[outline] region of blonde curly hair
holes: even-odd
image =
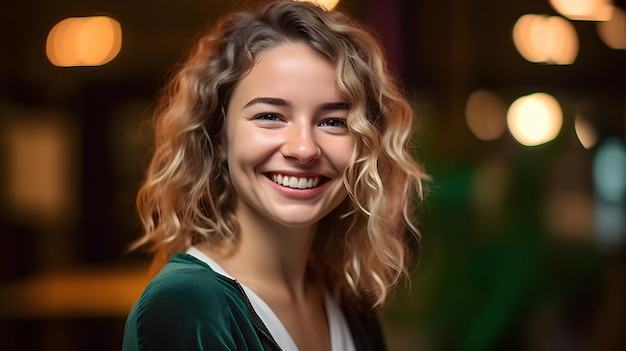
[[[224,151],[226,108],[234,88],[255,63],[255,58],[262,52],[287,42],[304,42],[335,66],[338,90],[351,106],[346,123],[356,142],[351,160],[343,176],[348,195],[345,201],[320,222],[308,267],[318,272],[339,298],[363,301],[372,307],[382,304],[392,288],[406,273],[410,255],[406,239],[408,232],[420,239],[413,214],[416,197],[422,197],[422,181],[428,178],[411,155],[409,148],[413,131],[413,112],[386,65],[383,53],[376,39],[363,27],[339,11],[328,11],[307,2],[276,1],[250,11],[235,12],[222,18],[213,28],[200,37],[186,61],[180,66],[164,89],[155,114],[155,151],[145,179],[137,194],[137,206],[144,233],[133,245],[133,250],[142,247],[154,253],[154,261],[163,263],[176,252],[200,242],[216,245],[237,245],[238,229],[234,206],[237,195],[232,185],[226,163],[219,155]]]

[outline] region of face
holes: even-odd
[[[268,50],[260,54],[254,67],[239,83],[233,92],[228,105],[226,155],[232,181],[238,196],[235,212],[239,222],[262,221],[292,228],[303,228],[313,226],[343,201],[347,194],[342,178],[342,174],[348,163],[354,148],[354,139],[345,126],[349,106],[338,94],[334,67],[326,60],[303,43],[287,43]]]

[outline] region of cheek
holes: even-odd
[[[354,151],[355,144],[353,139],[348,139],[350,140],[345,140],[331,144],[327,149],[327,156],[335,167],[338,170],[342,172],[345,170],[350,162],[352,155]]]
[[[251,132],[239,130],[229,135],[229,144],[226,153],[230,167],[254,167],[262,162],[267,158],[275,151],[277,142],[276,137],[269,136],[259,132]]]

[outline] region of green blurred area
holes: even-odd
[[[431,140],[425,140],[423,153],[431,176],[430,191],[418,217],[422,220],[422,244],[418,267],[412,271],[411,287],[398,294],[392,305],[383,313],[391,338],[392,350],[619,350],[625,345],[626,321],[624,303],[626,297],[624,247],[603,247],[592,231],[582,238],[554,233],[546,224],[546,200],[551,190],[549,180],[554,167],[571,146],[567,141],[558,141],[534,149],[510,144],[507,140],[493,141],[491,147],[506,155],[488,162],[489,155],[473,157],[468,149],[455,163],[439,155]],[[504,181],[494,181],[491,187],[476,188],[477,179],[484,170],[489,169],[504,169]],[[490,205],[481,202],[481,197],[493,196],[492,191],[498,193],[497,202]]]

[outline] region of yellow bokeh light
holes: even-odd
[[[581,116],[577,116],[575,119],[575,131],[578,138],[580,142],[585,149],[591,149],[597,143],[598,139],[598,135],[595,129],[591,123]]]
[[[554,9],[566,17],[573,20],[605,21],[609,19],[613,10],[613,0],[550,0],[550,3]]]
[[[600,37],[607,46],[613,49],[622,50],[626,50],[626,12],[620,8],[614,7],[614,9],[611,18],[607,21],[597,23],[597,30]]]
[[[465,114],[467,124],[471,132],[479,139],[484,141],[497,139],[506,131],[506,105],[497,94],[488,90],[476,90],[468,98],[466,105]]]
[[[109,62],[121,51],[122,36],[121,25],[115,20],[106,16],[95,16],[91,17],[75,17],[64,19],[51,29],[46,44],[46,54],[52,64],[63,67],[78,66],[99,66]]]
[[[579,51],[578,37],[574,26],[569,22],[561,17],[530,14],[527,14],[520,17],[514,26],[513,31],[513,37],[514,43],[519,53],[528,61],[538,63],[542,62],[561,65],[572,64],[575,60]]]
[[[339,2],[339,0],[296,0],[294,1],[305,2],[311,2],[316,4],[328,10],[332,10]]]
[[[509,130],[515,139],[521,144],[527,146],[534,146],[546,143],[554,139],[560,131],[563,120],[562,111],[558,102],[555,98],[548,94],[544,93],[533,93],[519,98],[511,104],[507,114],[507,122]]]

